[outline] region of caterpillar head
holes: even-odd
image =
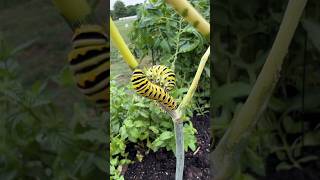
[[[175,80],[175,75],[173,71],[167,67],[162,65],[155,65],[147,70],[146,75],[149,79],[152,82],[162,87],[167,91],[171,91],[175,86],[176,85]]]

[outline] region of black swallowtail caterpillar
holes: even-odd
[[[164,66],[161,66],[157,65],[159,66],[154,66],[147,71],[148,76],[140,69],[135,69],[132,76],[131,77],[131,81],[133,85],[133,87],[136,91],[139,94],[150,99],[155,100],[156,100],[161,104],[171,110],[175,110],[177,108],[177,104],[174,99],[168,92],[170,90],[174,87],[175,83],[175,75],[172,70]],[[157,84],[158,81],[159,85]],[[163,85],[163,87],[161,86],[160,85]]]
[[[160,65],[156,65],[151,68],[149,68],[146,74],[147,77],[154,83],[159,85],[165,89],[167,91],[171,91],[175,86],[176,85],[175,80],[175,75],[173,71],[165,66]]]
[[[74,35],[72,39],[73,47],[72,51],[69,54],[68,60],[69,60],[70,67],[74,75],[78,87],[83,94],[91,100],[97,104],[97,106],[103,108],[104,111],[108,110],[109,105],[110,91],[109,83],[110,65],[110,53],[109,40],[104,29],[100,26],[96,25],[83,25],[76,29]]]

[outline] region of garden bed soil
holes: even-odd
[[[176,161],[174,154],[163,149],[156,152],[152,152],[144,156],[142,162],[136,162],[130,165],[123,171],[125,180],[174,180],[175,176],[175,171]],[[197,138],[197,145],[199,149],[196,153],[190,151],[185,153],[184,180],[206,180],[210,179],[209,170],[209,159],[210,133],[210,118],[208,114],[204,116],[197,116],[192,119],[193,126],[197,129],[198,133],[196,136]],[[129,154],[133,154],[135,157],[136,149],[131,147],[129,151],[135,151],[135,152],[129,152]]]

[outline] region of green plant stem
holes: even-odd
[[[182,180],[183,178],[184,160],[184,142],[183,127],[183,123],[181,122],[174,122],[174,126],[176,141],[176,168],[175,179],[178,180]]]
[[[181,180],[183,179],[184,159],[184,142],[183,125],[183,121],[182,114],[185,109],[186,105],[190,102],[193,96],[196,89],[202,73],[210,54],[210,48],[209,46],[207,50],[205,53],[202,57],[195,76],[189,89],[187,95],[185,95],[182,102],[178,108],[178,109],[173,111],[160,104],[159,105],[167,112],[168,112],[172,119],[174,124],[175,135],[176,141],[176,165],[175,180]]]
[[[191,24],[203,35],[209,39],[210,39],[210,25],[196,9],[186,0],[165,0],[165,2],[171,5],[176,11],[178,13],[187,21]]]
[[[209,46],[205,53],[202,57],[199,64],[196,74],[189,89],[188,90],[187,94],[183,99],[178,108],[179,113],[180,112],[183,112],[186,106],[188,105],[192,98],[196,90],[202,73],[206,63],[209,57],[210,53],[210,46]]]
[[[172,64],[173,66],[173,72],[175,69],[175,63],[177,59],[179,52],[179,45],[181,44],[179,44],[181,33],[182,35],[182,23],[183,19],[182,17],[178,23],[179,23],[179,28],[177,38],[175,42],[176,43],[175,54],[172,56],[173,60]]]
[[[83,23],[87,23],[93,21],[90,17],[93,13],[91,8],[87,0],[52,0],[54,4],[71,29],[74,30],[78,27]]]
[[[213,169],[215,180],[219,180],[232,179],[232,176],[236,168],[240,154],[245,147],[246,141],[250,134],[250,130],[266,107],[268,103],[268,101],[279,78],[279,75],[284,58],[287,53],[289,45],[296,29],[307,0],[290,0],[287,7],[284,17],[274,43],[264,66],[247,100],[238,114],[236,115],[229,128],[217,146],[213,153],[213,159],[214,167]]]

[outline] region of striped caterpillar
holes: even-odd
[[[104,111],[107,111],[109,107],[110,89],[109,85],[110,63],[110,53],[109,40],[104,30],[101,26],[95,25],[83,25],[78,28],[75,31],[73,38],[72,37],[73,48],[69,54],[68,59],[70,66],[71,71],[72,71],[76,81],[78,87],[83,94],[90,100],[96,103],[98,107],[103,108]]]
[[[157,65],[159,66],[154,66],[147,71],[148,76],[140,69],[135,69],[131,77],[131,81],[133,85],[133,87],[136,91],[139,94],[150,99],[158,101],[160,104],[171,110],[175,110],[177,108],[177,104],[173,98],[168,92],[170,89],[171,91],[175,84],[175,76],[172,70],[171,70],[164,66],[161,66]],[[160,85],[156,84],[157,81]],[[159,86],[161,85],[165,86],[163,87]]]
[[[149,68],[146,74],[146,75],[153,83],[157,84],[162,87],[167,91],[171,91],[175,86],[176,85],[175,80],[175,75],[173,71],[165,66],[160,65],[156,65],[151,68]]]

